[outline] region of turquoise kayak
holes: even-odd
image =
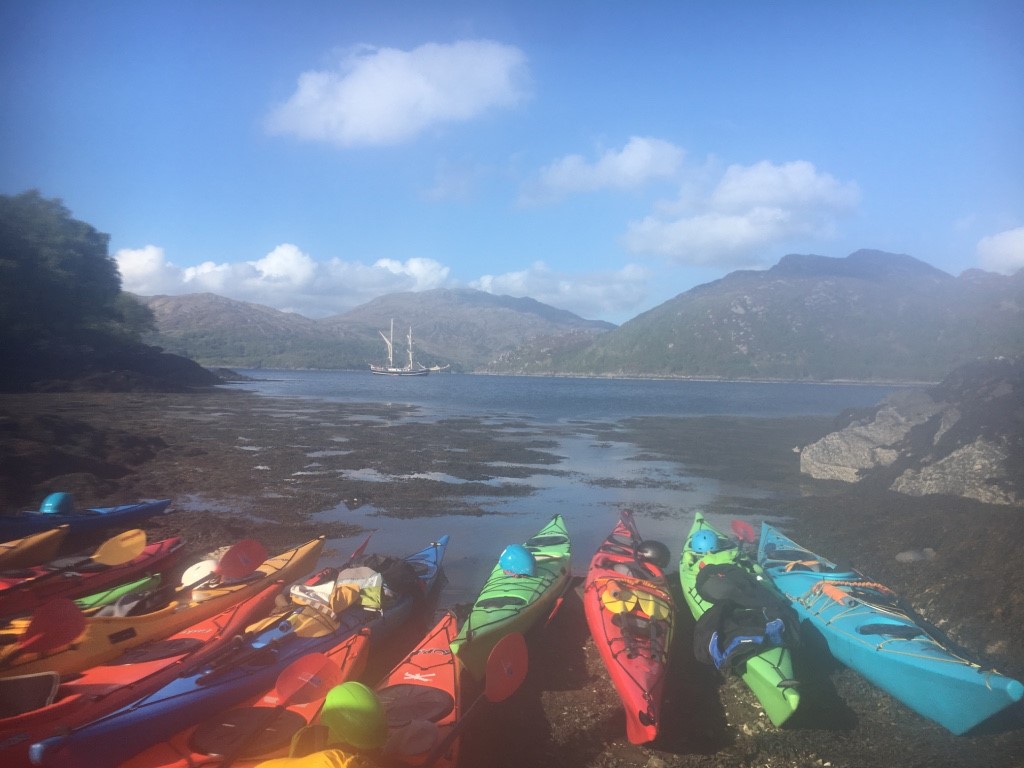
[[[854,569],[840,569],[836,564],[800,546],[768,524],[763,524],[758,552],[758,561],[781,592],[791,601],[801,620],[810,623],[824,638],[832,655],[921,715],[935,721],[956,735],[961,735],[1023,697],[1024,684],[983,666],[952,648],[947,640],[909,608],[887,587],[870,581]]]

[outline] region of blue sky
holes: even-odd
[[[145,294],[209,291],[315,317],[341,313],[384,293],[458,285],[536,299],[590,318],[620,322],[738,268],[767,268],[789,252],[842,257],[863,247],[910,254],[954,275],[973,267],[1010,274],[1024,265],[1024,6],[1018,2],[529,2],[295,2],[10,0],[0,5],[0,194],[34,189],[64,202],[74,216],[109,234],[126,289]]]

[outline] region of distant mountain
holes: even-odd
[[[977,357],[1014,356],[1024,352],[1024,271],[1011,278],[973,270],[954,277],[910,256],[863,250],[841,259],[809,255],[789,255],[766,271],[738,271],[679,295],[596,339],[590,345],[553,358],[547,372],[604,375],[650,375],[801,380],[939,380],[956,367]]]
[[[334,329],[297,314],[283,312],[261,305],[237,301],[209,293],[174,296],[138,297],[154,312],[158,333],[146,340],[171,352],[187,356],[207,366],[289,368],[365,368],[370,360],[379,356],[381,344],[363,336],[351,334],[342,329]]]
[[[844,258],[789,254],[765,271],[738,271],[684,293],[618,327],[580,317],[530,299],[494,295],[470,289],[445,289],[384,295],[343,314],[319,320],[208,294],[143,298],[155,313],[159,334],[146,340],[210,366],[362,369],[383,359],[385,349],[378,333],[395,322],[396,354],[404,348],[405,333],[412,326],[416,360],[424,365],[451,364],[454,370],[498,373],[701,377],[737,379],[939,381],[955,368],[974,359],[1024,354],[1024,271],[1010,277],[970,269],[956,278],[910,256],[863,250]]]
[[[529,298],[499,296],[472,289],[435,289],[427,291],[389,294],[375,299],[346,313],[319,321],[323,326],[340,331],[365,334],[377,338],[377,329],[388,329],[391,319],[395,319],[395,336],[403,338],[408,328],[412,326],[417,359],[428,365],[431,361],[448,362],[464,370],[478,370],[488,367],[495,359],[539,338],[584,337],[589,342],[594,336],[614,328],[614,324],[588,320]]]
[[[369,363],[382,361],[386,349],[377,331],[388,331],[392,318],[395,322],[396,355],[403,348],[406,330],[412,326],[416,360],[426,365],[451,364],[458,370],[484,369],[495,357],[542,337],[555,340],[564,335],[583,336],[588,341],[596,334],[615,328],[612,324],[584,319],[533,300],[494,295],[470,289],[438,289],[414,293],[397,293],[379,297],[344,314],[317,320],[207,293],[178,296],[139,297],[154,311],[159,334],[147,340],[172,352],[187,355],[207,366],[366,369]]]

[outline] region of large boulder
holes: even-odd
[[[918,496],[933,494],[953,495],[996,504],[1024,505],[1024,362],[1000,359],[969,364],[954,371],[941,384],[927,389],[906,390],[894,394],[872,410],[846,414],[839,429],[801,449],[800,471],[814,478],[854,483],[867,481],[881,484],[900,493]]]

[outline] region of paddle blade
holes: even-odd
[[[131,529],[111,538],[101,544],[93,555],[92,560],[103,565],[112,566],[125,564],[139,556],[143,551],[147,543],[146,533],[140,529]]]
[[[301,657],[290,664],[281,672],[276,681],[275,691],[281,703],[310,703],[325,698],[330,690],[344,681],[344,676],[338,666],[322,653],[311,653]]]
[[[65,598],[56,598],[47,602],[35,611],[26,630],[17,643],[18,652],[29,653],[44,653],[69,644],[77,638],[85,628],[86,622],[84,616],[72,600]]]
[[[254,539],[243,539],[228,549],[221,558],[216,567],[216,572],[226,579],[238,579],[246,577],[255,571],[267,558],[267,551],[260,542]]]
[[[522,634],[515,632],[504,636],[493,647],[488,657],[485,668],[484,695],[489,702],[500,702],[512,695],[521,685],[526,676],[528,664],[528,652],[526,642]]]
[[[364,553],[368,545],[373,534],[372,530],[363,541],[353,552],[350,556],[347,564],[351,564],[353,561]]]
[[[732,530],[739,540],[747,544],[754,542],[756,535],[752,526],[748,522],[737,519],[732,521],[731,526]]]
[[[205,580],[214,575],[216,571],[217,561],[213,559],[204,559],[188,567],[181,576],[181,585],[191,585]]]

